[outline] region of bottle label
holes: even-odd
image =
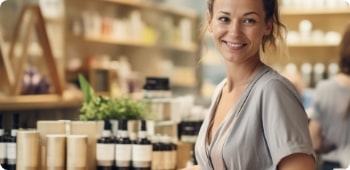
[[[120,136],[120,137],[124,138],[129,137],[129,132],[125,130],[119,130],[118,132]]]
[[[0,146],[0,163],[1,165],[5,164],[6,154],[6,143],[2,143],[1,141]]]
[[[12,129],[11,132],[11,136],[17,136],[17,130],[16,129]]]
[[[0,160],[1,162],[0,163],[4,163],[1,161],[4,160],[6,157],[6,143],[0,143]]]
[[[132,146],[132,161],[151,161],[152,159],[152,145],[141,145],[135,144],[133,145]]]
[[[116,161],[131,161],[131,144],[117,144],[114,146],[116,146],[115,150],[116,154]]]
[[[112,161],[107,160],[109,161],[106,160],[97,160],[97,165],[99,166],[108,167],[112,167],[114,164],[114,160]]]
[[[16,158],[16,143],[6,143],[6,149],[7,147],[6,151],[7,151],[6,153],[8,161],[10,160],[14,160],[15,162]]]
[[[102,161],[101,163],[105,164],[109,164],[103,166],[109,166],[113,165],[114,158],[115,154],[115,144],[106,144],[98,143],[96,146],[96,160],[99,161],[97,162]],[[100,165],[102,164],[98,164]]]
[[[135,168],[150,168],[151,166],[151,161],[132,161],[132,166]]]

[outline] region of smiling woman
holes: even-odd
[[[213,39],[217,50],[225,61],[226,78],[217,85],[208,114],[203,123],[197,139],[195,151],[198,165],[191,169],[224,169],[245,170],[249,169],[270,170],[274,169],[283,170],[315,170],[315,160],[308,128],[308,121],[296,89],[290,82],[263,62],[261,58],[267,56],[280,55],[279,50],[283,47],[285,27],[280,21],[279,17],[278,0],[207,0],[206,27]]]

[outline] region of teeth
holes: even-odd
[[[241,43],[231,43],[227,42],[227,46],[228,45],[232,47],[239,48],[237,47],[241,47],[245,44]]]

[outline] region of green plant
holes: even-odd
[[[149,106],[146,102],[139,100],[134,100],[129,98],[124,97],[120,98],[110,99],[110,119],[144,119],[151,118],[151,115]]]
[[[81,87],[83,93],[84,99],[80,112],[79,119],[82,120],[104,120],[107,116],[108,118],[109,113],[108,108],[109,110],[109,99],[105,97],[101,96],[96,97],[93,89],[87,80],[81,75],[79,75],[79,83]]]
[[[79,116],[80,120],[95,120],[118,119],[151,119],[152,115],[150,112],[149,104],[142,100],[134,100],[130,98],[125,97],[117,98],[110,98],[103,96],[96,96],[93,89],[87,80],[81,75],[79,75],[79,81],[84,97],[84,101],[80,110],[80,114]]]

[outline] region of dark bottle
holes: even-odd
[[[138,133],[138,140],[135,141],[132,146],[132,164],[133,170],[151,170],[152,154],[152,143],[147,137],[146,121],[145,120],[141,120],[141,124],[140,129]]]
[[[2,121],[2,114],[0,114],[0,163],[3,167],[5,165],[6,153],[6,146],[4,132]]]
[[[16,144],[17,137],[16,137],[19,126],[18,124],[19,122],[19,117],[18,113],[14,113],[13,118],[13,123],[12,128],[10,131],[10,135],[6,137],[6,168],[4,169],[9,170],[16,170],[16,159],[17,157],[16,152],[17,142]]]
[[[129,170],[131,166],[131,161],[132,143],[129,137],[129,135],[127,125],[127,120],[119,120],[118,125],[118,136],[115,143],[115,169],[120,170]]]
[[[104,129],[100,138],[98,138],[96,145],[96,157],[97,165],[96,169],[99,170],[112,170],[114,165],[115,150],[115,146],[114,141],[111,134],[111,125],[109,121],[105,120],[104,123]]]

